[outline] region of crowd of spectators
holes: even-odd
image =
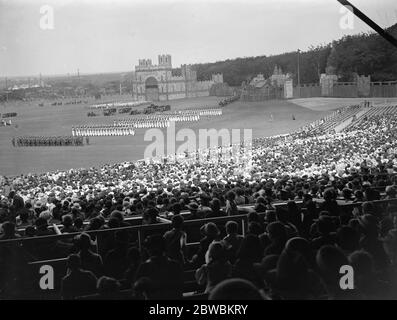
[[[395,154],[397,116],[388,115],[367,119],[369,124],[340,133],[317,135],[300,132],[284,136],[256,139],[251,146],[242,146],[240,154],[248,155],[249,165],[231,158],[227,163],[221,161],[210,150],[199,152],[207,161],[181,156],[174,161],[145,163],[141,162],[107,165],[100,168],[80,169],[2,178],[1,185],[4,191],[0,204],[1,240],[65,233],[82,232],[69,243],[61,243],[68,256],[68,271],[62,282],[62,297],[68,299],[96,292],[96,298],[174,299],[183,298],[186,272],[193,270],[198,292],[211,299],[233,299],[247,291],[247,297],[262,299],[302,299],[397,298],[397,205],[391,201],[379,206],[375,200],[396,198],[396,185],[397,158]],[[143,225],[171,220],[171,229],[148,236],[141,251],[126,230],[119,230],[104,241],[106,250],[98,254],[96,245],[99,239],[84,232],[128,226],[126,217],[141,216]],[[199,230],[185,230],[186,221],[241,214],[247,214],[247,229],[244,235],[237,222],[229,221],[221,226],[212,222],[204,223]],[[355,271],[355,290],[342,290],[339,285],[340,266],[351,264]],[[197,251],[187,250],[187,242],[199,238]],[[343,210],[341,204],[359,204],[352,210]],[[275,206],[279,202],[284,202],[286,206]],[[62,224],[50,228],[53,222]]]

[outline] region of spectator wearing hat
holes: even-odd
[[[201,227],[201,230],[204,236],[200,241],[200,243],[199,248],[197,252],[193,257],[191,262],[193,266],[200,266],[205,263],[205,255],[208,249],[210,244],[214,241],[218,241],[219,240],[220,232],[216,224],[212,222],[209,222]]]
[[[199,208],[198,204],[194,202],[190,202],[186,207],[189,211],[190,209],[190,213],[187,218],[188,220],[192,220],[201,219],[202,217],[199,212]]]
[[[205,263],[200,268],[196,270],[195,276],[197,283],[201,286],[205,286],[205,293],[209,293],[218,283],[230,277],[232,270],[232,266],[227,259],[226,251],[222,242],[212,242],[209,247],[207,252],[205,256]]]
[[[165,245],[162,235],[151,235],[145,241],[145,245],[149,258],[149,259],[142,263],[139,267],[136,274],[136,281],[142,278],[146,278],[150,280],[153,290],[151,290],[153,294],[152,298],[156,299],[173,300],[182,298],[183,288],[183,270],[181,266],[177,261],[169,259],[165,254]]]
[[[321,215],[316,223],[317,229],[319,236],[315,238],[311,241],[312,247],[317,250],[321,247],[325,245],[334,245],[336,242],[336,226],[333,217],[326,215]]]
[[[142,216],[142,224],[146,225],[150,224],[154,224],[158,222],[157,219],[158,219],[159,211],[155,208],[149,208],[145,210]]]
[[[72,254],[68,256],[67,265],[67,272],[65,276],[62,280],[61,289],[61,295],[63,299],[73,299],[77,297],[89,294],[94,293],[96,289],[97,279],[91,271],[82,269],[81,261],[80,257],[76,254]]]

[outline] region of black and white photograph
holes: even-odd
[[[128,301],[129,306],[136,304],[136,319],[205,317],[212,320],[224,316],[247,318],[276,301],[279,308],[292,300],[397,300],[397,4],[395,0],[5,0],[0,0],[0,301],[65,301],[84,305],[89,300]]]

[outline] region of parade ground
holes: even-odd
[[[143,140],[146,129],[136,129],[136,136],[124,136],[90,137],[88,145],[81,146],[49,147],[13,147],[11,141],[13,137],[22,136],[62,136],[71,135],[72,126],[78,126],[92,124],[112,124],[113,120],[131,116],[127,114],[118,114],[111,116],[103,116],[101,111],[95,111],[99,115],[95,117],[87,117],[89,104],[53,106],[49,103],[45,103],[43,107],[38,106],[38,103],[27,102],[15,104],[0,105],[0,113],[17,112],[18,116],[12,119],[12,126],[0,127],[0,175],[16,175],[30,173],[37,173],[74,168],[87,168],[93,166],[99,166],[104,164],[143,159],[145,148],[152,142]],[[277,100],[254,102],[247,102],[237,101],[224,107],[222,116],[209,117],[196,122],[185,122],[176,124],[176,130],[183,128],[192,128],[196,133],[200,129],[252,129],[253,138],[288,133],[304,125],[321,118],[336,108],[360,102],[364,99],[312,98],[311,99]],[[171,104],[171,110],[217,107],[221,97],[203,97],[201,98],[174,100],[156,104]]]

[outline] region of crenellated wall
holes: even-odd
[[[191,65],[181,65],[181,76],[172,76],[172,64],[171,55],[167,54],[158,55],[158,64],[153,66],[151,59],[140,59],[133,75],[133,81],[132,85],[133,97],[137,100],[150,100],[147,98],[163,101],[175,99],[204,96],[208,96],[212,85],[219,83],[223,83],[223,75],[219,73],[212,75],[211,80],[201,81],[197,81],[197,72],[191,68]],[[147,96],[150,91],[150,97]]]

